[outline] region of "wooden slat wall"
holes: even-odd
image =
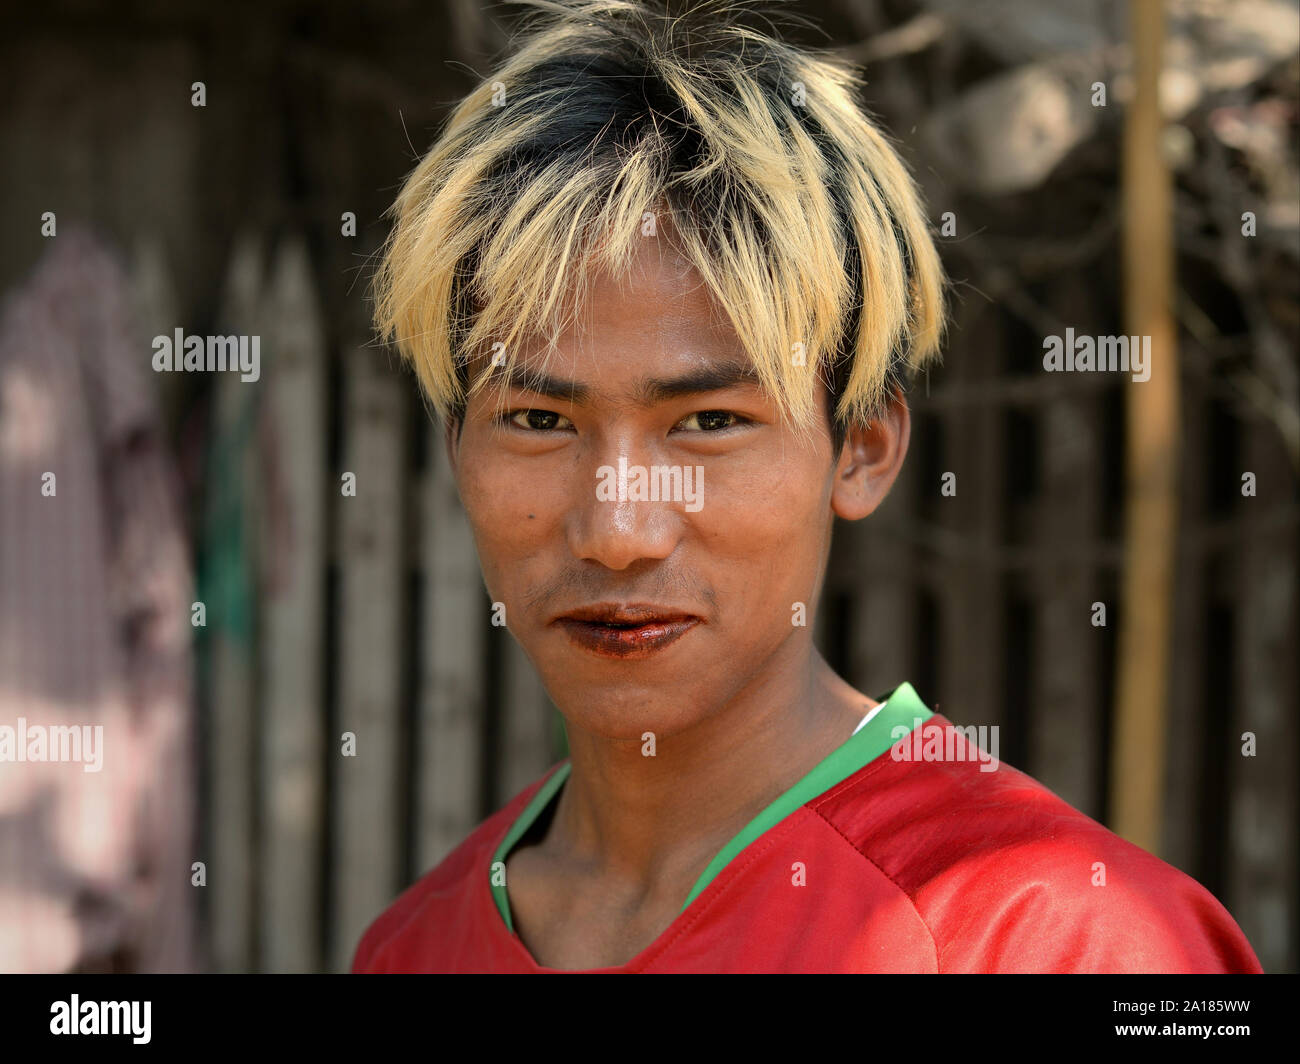
[[[278,472],[253,450],[243,457],[245,502],[263,583],[256,639],[251,647],[214,630],[204,806],[210,840],[207,930],[213,967],[223,970],[344,970],[364,927],[408,882],[440,861],[482,818],[540,775],[555,760],[555,709],[509,630],[493,627],[472,537],[437,427],[421,426],[419,455],[411,448],[414,384],[354,318],[332,339],[312,261],[300,240],[285,238],[268,266],[254,240],[238,241],[228,272],[224,330],[263,334],[264,392]],[[1106,601],[1112,626],[1119,550],[1106,511],[1104,391],[1009,375],[1002,352],[1017,340],[1002,314],[978,305],[963,309],[949,369],[915,389],[912,453],[888,501],[872,519],[838,528],[817,637],[845,650],[848,679],[871,694],[927,672],[920,694],[959,723],[1024,726],[1017,763],[1089,814],[1099,817],[1110,684],[1104,634],[1090,625],[1091,602]],[[1294,477],[1266,427],[1243,431],[1242,466],[1259,474],[1260,494],[1223,515],[1205,485],[1210,400],[1198,380],[1186,389],[1185,530],[1180,569],[1165,857],[1214,885],[1272,971],[1295,967],[1296,892],[1295,665],[1284,649],[1296,642]],[[1202,692],[1210,595],[1232,602],[1235,691]],[[1038,482],[1031,499],[1009,512],[1007,478],[1018,457],[1007,425],[1013,409],[1036,424]],[[1227,836],[1204,831],[1200,779],[1208,765],[1225,781]],[[217,384],[215,423],[229,425],[259,390],[228,376]],[[1203,729],[1208,700],[1231,703],[1228,749],[1210,746]],[[1028,670],[1028,720],[1008,721],[1006,698],[1013,670]],[[1012,596],[1028,605],[1032,645],[1018,647],[1006,624]],[[1077,287],[1051,296],[1056,311],[1087,322],[1086,291]],[[1258,735],[1259,756],[1242,759],[1239,735],[1249,729]],[[845,633],[833,631],[824,606],[841,601]],[[958,473],[957,498],[939,496],[943,471]],[[357,733],[357,758],[340,756],[343,731]],[[357,474],[357,497],[340,495],[342,472]],[[277,546],[277,506],[287,519],[288,548]],[[337,461],[331,461],[330,410],[337,410]],[[337,595],[325,594],[331,565],[337,571]],[[1017,739],[1004,733],[1000,753],[1006,759]]]
[[[194,857],[207,865],[200,902],[208,964],[219,971],[339,969],[362,926],[407,881],[437,863],[492,809],[541,773],[554,757],[554,711],[509,631],[492,627],[473,543],[436,431],[410,449],[413,381],[370,343],[357,279],[385,232],[381,213],[443,115],[505,41],[506,27],[474,0],[431,6],[421,30],[459,62],[432,65],[400,17],[372,19],[361,37],[336,18],[301,18],[267,4],[264,18],[231,20],[200,4],[155,19],[165,5],[145,5],[104,43],[97,20],[65,26],[33,7],[0,45],[13,97],[2,118],[5,255],[0,276],[15,284],[41,251],[40,212],[91,221],[133,253],[147,329],[262,336],[263,380],[169,374],[157,378],[176,443],[192,442],[191,401],[231,450],[198,486],[194,533],[231,536],[224,602],[252,601],[251,624],[209,602],[200,740],[201,824]],[[817,639],[842,651],[848,680],[873,695],[904,678],[958,723],[1005,725],[1000,753],[1097,816],[1113,690],[1112,635],[1090,627],[1090,602],[1102,599],[1117,624],[1118,502],[1101,472],[1120,428],[1103,418],[1117,383],[1013,371],[1008,353],[1025,350],[1026,284],[1048,312],[1080,326],[1116,309],[1111,245],[1062,261],[1056,278],[1020,276],[1030,243],[1060,241],[1054,202],[1070,217],[1114,196],[1101,140],[1069,164],[1020,206],[994,196],[943,250],[956,287],[945,367],[915,391],[912,457],[877,515],[838,530],[825,592],[848,629],[837,633],[823,608]],[[1297,655],[1297,470],[1278,452],[1276,431],[1230,403],[1221,368],[1258,327],[1258,307],[1219,352],[1184,336],[1182,495],[1161,855],[1206,883],[1240,921],[1270,971],[1300,968],[1300,796]],[[901,58],[874,64],[871,95],[899,133],[966,84],[967,73],[924,94]],[[1040,481],[1031,498],[1008,499],[1023,457],[1013,428],[1032,423]],[[846,1],[840,14],[860,40],[891,28],[884,4]],[[934,212],[963,204],[909,133]],[[1242,312],[1221,279],[1198,296],[1213,331]],[[1206,191],[1181,186],[1178,218],[1198,229]],[[338,475],[349,467],[360,475],[357,499],[340,497]],[[958,497],[940,498],[938,473],[958,473]],[[222,259],[232,218],[252,227]],[[341,731],[358,732],[358,758],[341,758]],[[1239,474],[1257,473],[1259,495],[1240,499]],[[191,106],[189,84],[207,80],[208,106]],[[343,210],[360,220],[359,236],[339,233]],[[1256,757],[1241,756],[1242,732],[1256,734]],[[937,41],[935,55],[961,56],[960,45]],[[1220,227],[1233,233],[1238,203]]]

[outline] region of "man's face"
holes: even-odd
[[[639,740],[645,730],[662,739],[704,720],[748,688],[805,660],[833,522],[832,493],[837,471],[827,422],[801,435],[782,423],[776,403],[760,390],[737,336],[723,322],[698,275],[663,243],[647,240],[630,278],[595,280],[583,313],[561,337],[540,380],[544,344],[520,350],[515,373],[472,397],[450,453],[491,599],[505,605],[507,627],[521,643],[569,724],[606,737]]]

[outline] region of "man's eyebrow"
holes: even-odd
[[[649,404],[701,393],[716,391],[743,384],[757,383],[760,377],[752,363],[732,361],[715,365],[705,366],[673,378],[652,378],[643,382],[638,390],[643,401]]]
[[[587,385],[516,365],[511,371],[507,381],[508,386],[514,389],[533,392],[551,398],[559,399],[581,405],[590,398],[591,390]]]
[[[743,384],[757,383],[760,377],[752,363],[733,361],[701,367],[675,377],[645,379],[635,389],[639,400],[648,405],[686,396],[717,391]],[[589,401],[593,390],[587,385],[523,367],[514,367],[508,378],[508,385],[513,388],[581,405]]]

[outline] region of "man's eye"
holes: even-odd
[[[689,429],[696,429],[707,432],[712,432],[734,427],[742,423],[742,419],[737,415],[728,411],[702,411],[690,415],[678,423],[678,427],[683,427]]]
[[[527,409],[510,412],[505,417],[508,422],[518,428],[535,431],[550,431],[568,424],[568,420],[554,411]]]

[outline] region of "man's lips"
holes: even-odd
[[[564,629],[572,641],[587,650],[601,656],[623,659],[644,658],[673,643],[702,620],[696,615],[670,607],[640,604],[628,605],[600,604],[571,610],[560,616],[552,623]]]

